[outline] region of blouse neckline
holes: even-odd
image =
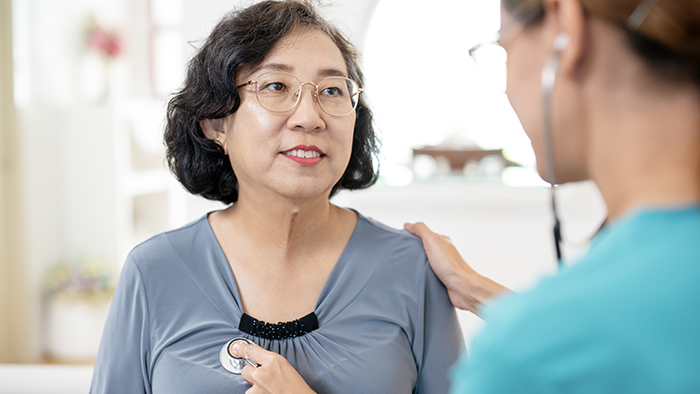
[[[334,297],[339,296],[350,288],[359,291],[370,278],[376,269],[368,270],[356,269],[351,262],[356,249],[356,245],[362,243],[363,234],[369,224],[366,218],[358,212],[352,209],[358,216],[357,223],[351,235],[340,256],[336,262],[318,296],[312,312],[317,319],[317,323],[320,328],[329,323],[347,304],[335,302]],[[227,258],[213,231],[208,219],[209,212],[200,219],[201,224],[206,227],[206,236],[213,253],[213,264],[217,265],[217,270],[221,273],[233,299],[233,308],[224,306],[218,309],[226,309],[233,312],[232,321],[240,329],[241,318],[246,313],[242,310],[240,294],[234,275]],[[358,290],[358,284],[363,284]],[[296,320],[302,320],[309,315]]]

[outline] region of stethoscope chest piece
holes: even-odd
[[[245,358],[241,358],[233,356],[230,352],[230,347],[234,342],[238,341],[242,341],[248,344],[254,344],[253,342],[245,338],[239,337],[233,339],[229,341],[221,348],[220,353],[220,361],[223,367],[228,371],[235,374],[241,374],[242,370],[246,365],[250,365],[257,368],[258,366],[256,363],[249,359]]]

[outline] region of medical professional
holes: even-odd
[[[606,224],[594,238],[589,253],[554,277],[542,280],[532,291],[517,295],[471,269],[446,238],[430,231],[423,223],[405,225],[422,238],[434,271],[442,279],[455,306],[481,314],[488,324],[473,341],[472,353],[453,368],[453,393],[700,393],[700,142],[700,0],[503,0],[500,44],[508,51],[508,97],[533,145],[541,177],[556,184],[592,179],[597,184],[609,209]]]

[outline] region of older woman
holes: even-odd
[[[540,174],[553,184],[591,179],[597,183],[608,207],[608,223],[595,238],[588,254],[553,278],[545,279],[529,293],[504,297],[487,308],[482,306],[505,288],[471,270],[447,241],[422,225],[406,226],[423,237],[432,265],[447,286],[455,305],[484,314],[488,323],[474,342],[471,360],[464,359],[455,370],[455,393],[700,393],[700,315],[697,311],[700,291],[700,0],[502,0],[502,27],[500,43],[508,52],[508,96],[534,146]]]
[[[394,230],[328,201],[337,190],[369,187],[376,178],[372,161],[376,146],[370,111],[362,99],[362,77],[352,45],[335,29],[322,20],[307,3],[292,1],[265,1],[223,18],[191,62],[184,88],[170,101],[165,136],[169,166],[183,186],[192,193],[231,204],[181,228],[157,236],[136,247],[127,258],[114,299],[95,366],[91,393],[272,393],[276,392],[369,393],[445,393],[448,385],[446,371],[462,348],[461,332],[444,288],[431,270],[419,239],[403,231]],[[240,376],[228,371],[220,361],[220,352],[249,359]],[[226,344],[238,336],[256,343],[242,348]]]

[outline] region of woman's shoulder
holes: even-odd
[[[127,258],[127,262],[131,261],[141,267],[145,266],[158,265],[165,262],[171,261],[175,255],[180,255],[184,253],[192,253],[194,248],[200,248],[207,245],[206,241],[209,235],[210,229],[207,219],[207,214],[202,217],[175,229],[166,231],[153,236],[137,245],[131,250]]]
[[[404,229],[396,229],[376,220],[358,213],[358,223],[351,245],[355,249],[354,254],[363,256],[369,264],[376,264],[388,270],[393,270],[399,268],[401,272],[413,272],[418,275],[422,274],[429,265],[421,240]]]
[[[403,249],[408,249],[415,252],[423,257],[425,257],[422,241],[417,237],[405,230],[391,227],[381,222],[370,217],[365,216],[358,212],[358,228],[356,232],[361,232],[364,236],[361,240],[369,246],[372,246],[387,250],[390,250],[398,248]]]

